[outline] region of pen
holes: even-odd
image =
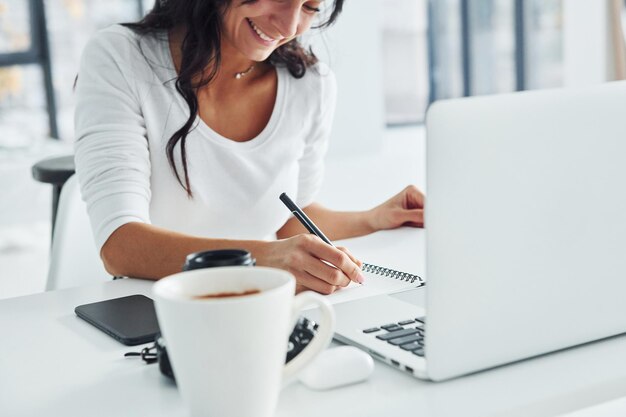
[[[279,198],[286,206],[292,213],[302,224],[310,233],[315,235],[321,239],[326,243],[334,247],[334,245],[303,211],[288,197],[286,193],[282,193]]]
[[[324,234],[303,211],[288,197],[286,193],[282,193],[279,198],[293,214],[310,233],[315,235],[321,239],[326,243],[334,247],[334,245]],[[363,280],[359,281],[354,281],[363,286]],[[327,265],[334,266],[329,264]]]

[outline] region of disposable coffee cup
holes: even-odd
[[[257,263],[248,251],[237,249],[225,249],[223,250],[211,250],[192,253],[187,256],[183,267],[183,271],[193,270],[197,269],[230,266],[253,266]]]

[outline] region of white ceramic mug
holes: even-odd
[[[329,302],[317,293],[305,292],[294,296],[296,279],[289,273],[279,269],[259,267],[234,267],[230,266],[182,272],[159,280],[153,287],[157,317],[167,345],[168,353],[182,399],[193,417],[268,417],[273,415],[282,384],[291,379],[329,345],[334,331],[334,313]],[[285,362],[289,336],[302,309],[313,305],[318,305],[322,313],[317,333],[310,344],[285,366]],[[196,298],[208,294],[241,293],[252,290],[260,290],[255,294],[218,298]]]

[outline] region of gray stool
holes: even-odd
[[[75,172],[75,167],[73,154],[68,156],[56,157],[45,159],[38,162],[32,166],[31,171],[33,178],[39,182],[51,184],[53,187],[52,212],[52,235],[53,237],[59,198],[62,188],[65,183]]]

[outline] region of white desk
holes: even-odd
[[[150,295],[151,282],[138,280],[122,280],[102,284],[5,300],[0,301],[0,325],[3,335],[0,345],[0,416],[152,416],[185,416],[176,387],[160,374],[156,365],[145,365],[138,358],[124,358],[123,353],[138,349],[124,346],[75,316],[72,309],[80,304],[137,293]],[[377,361],[374,374],[367,382],[326,392],[314,392],[296,382],[282,392],[276,417],[312,416],[398,416],[407,415],[423,417],[458,416],[552,416],[626,396],[626,336],[604,341],[442,383],[420,382]],[[350,246],[364,259],[374,262],[377,256],[387,265],[421,273],[422,256],[412,248],[419,247],[423,231],[397,230],[354,240]]]
[[[76,317],[72,311],[76,305],[137,293],[150,295],[150,281],[124,280],[74,289],[5,300],[0,300],[0,417],[37,416],[116,416],[185,416],[176,387],[162,376],[155,365],[144,365],[140,359],[122,357],[125,352],[140,349],[126,347]],[[297,383],[283,390],[276,417],[351,417],[410,416],[423,417],[462,416],[553,416],[626,396],[626,337],[619,337],[443,383],[432,383],[416,380],[377,361],[373,375],[367,382],[326,392],[314,392]],[[334,208],[351,209],[368,207],[390,196],[411,181],[424,189],[424,165],[423,132],[417,130],[417,140],[389,137],[385,147],[375,154],[357,156],[349,160],[329,161],[327,177],[334,180],[325,184],[319,200]],[[363,260],[419,274],[424,274],[422,231],[404,229],[381,233],[343,243]],[[619,400],[580,415],[596,417],[626,415],[626,402]]]

